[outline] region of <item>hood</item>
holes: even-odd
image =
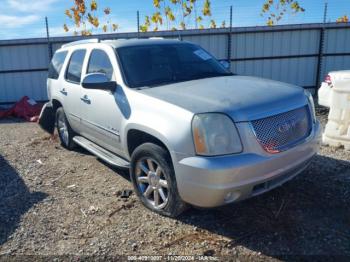
[[[228,76],[224,77],[209,78],[185,82],[144,89],[140,90],[144,94],[167,102],[183,108],[193,113],[218,112],[225,113],[231,116],[235,122],[250,121],[263,118],[292,110],[305,105],[307,103],[307,99],[302,88],[281,82],[252,77],[240,76]]]

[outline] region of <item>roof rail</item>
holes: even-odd
[[[122,41],[129,40],[124,38],[119,38],[117,39],[111,39],[101,40],[100,42],[108,43],[111,42],[122,40]]]
[[[100,41],[100,40],[96,38],[97,39],[93,38],[95,39],[88,39],[76,41],[72,42],[62,45],[62,48],[73,46],[81,44],[95,43],[99,43]]]

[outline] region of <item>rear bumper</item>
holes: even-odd
[[[287,151],[277,154],[269,154],[262,150],[260,146],[253,137],[248,135],[246,138],[250,138],[249,142],[244,153],[237,155],[214,157],[201,157],[197,156],[182,159],[174,164],[179,193],[182,199],[186,202],[199,207],[214,207],[245,199],[268,191],[278,186],[291,179],[304,170],[308,165],[312,157],[316,154],[319,149],[321,140],[321,128],[318,122],[314,126],[313,131],[305,142]]]

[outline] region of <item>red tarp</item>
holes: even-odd
[[[13,106],[9,109],[0,111],[0,119],[12,116],[13,117],[17,117],[24,118],[26,121],[35,122],[38,120],[41,110],[43,105],[39,104],[25,96]]]

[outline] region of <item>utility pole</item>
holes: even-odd
[[[231,4],[230,9],[230,25],[229,30],[228,41],[227,58],[228,62],[231,66],[231,52],[232,38],[232,34],[233,18],[233,7]]]
[[[137,11],[137,38],[140,38],[140,18],[139,11]]]
[[[195,29],[198,29],[198,20],[197,22],[198,18],[197,9],[196,2],[194,2],[194,6],[195,16]]]
[[[230,9],[230,32],[232,30],[233,22],[233,7],[231,4]]]
[[[328,2],[326,1],[324,6],[324,10],[323,23],[321,28],[320,29],[319,47],[318,58],[317,68],[316,77],[315,96],[316,98],[318,94],[318,90],[321,82],[320,80],[323,63],[324,42],[325,28],[325,27],[327,19],[328,6]]]
[[[328,8],[328,3],[326,0],[324,8],[323,23],[325,24],[327,22]]]
[[[52,58],[52,52],[53,54],[52,48],[52,44],[51,46],[49,31],[48,19],[49,18],[45,17],[46,31],[47,36],[48,52],[50,62]]]

